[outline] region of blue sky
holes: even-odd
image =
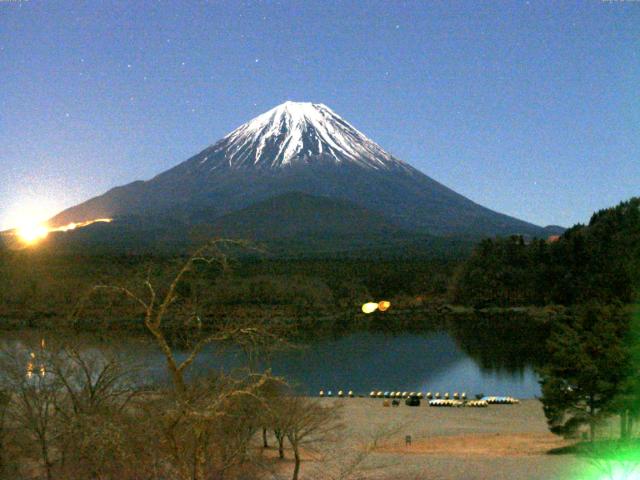
[[[12,226],[22,214],[47,216],[120,184],[150,177],[188,158],[252,117],[286,100],[323,102],[394,155],[469,198],[488,207],[541,225],[586,222],[592,212],[640,193],[640,1],[380,2],[355,1],[335,2],[143,1],[1,0],[0,11],[0,229]]]

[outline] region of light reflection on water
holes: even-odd
[[[530,367],[520,372],[491,371],[479,368],[473,360],[465,358],[439,374],[429,382],[423,384],[418,391],[466,392],[470,399],[477,393],[483,393],[487,395],[506,396],[513,396],[519,398],[532,398],[540,394],[540,390],[537,377]]]
[[[463,351],[449,334],[442,332],[422,334],[392,334],[362,332],[350,334],[338,339],[324,339],[297,349],[275,353],[268,364],[262,364],[263,369],[270,366],[274,374],[282,376],[302,393],[316,394],[320,390],[352,390],[358,394],[367,394],[372,390],[464,392],[471,398],[477,393],[492,395],[510,395],[522,398],[531,398],[539,394],[539,385],[531,366],[523,365],[500,368],[483,366]],[[152,342],[135,338],[119,337],[117,341],[102,342],[96,337],[82,333],[82,346],[104,350],[109,350],[135,363],[144,365],[144,376],[147,380],[166,381],[164,356]],[[245,357],[241,351],[210,347],[203,351],[191,368],[191,375],[201,375],[221,369],[228,371],[244,367]],[[3,336],[4,343],[22,343],[18,333]],[[178,352],[177,357],[182,360],[186,354]]]

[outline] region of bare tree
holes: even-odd
[[[264,428],[273,431],[278,447],[278,454],[280,459],[285,459],[285,454],[284,445],[286,437],[287,428],[290,421],[289,413],[287,410],[287,402],[283,401],[282,392],[277,392],[268,399],[267,407],[263,412],[263,418]]]
[[[239,347],[244,352],[247,363],[247,367],[251,374],[258,373],[260,362],[264,362],[268,363],[274,353],[295,348],[293,344],[286,339],[286,333],[277,329],[272,323],[268,325],[264,322],[252,320],[251,322],[236,323],[227,325],[227,330],[235,333],[231,338],[235,347]]]
[[[192,479],[197,478],[223,478],[235,469],[254,463],[253,452],[250,445],[261,424],[261,412],[264,408],[264,386],[279,380],[267,375],[255,375],[237,379],[222,375],[190,382],[187,386],[187,396],[179,402],[170,395],[161,395],[145,404],[147,422],[145,426],[158,440],[158,450],[168,478]]]
[[[229,259],[220,247],[228,245],[245,246],[246,242],[221,239],[215,239],[199,249],[184,263],[170,283],[164,295],[160,295],[152,283],[150,276],[150,268],[143,285],[146,295],[137,293],[132,289],[124,286],[110,285],[95,285],[79,304],[73,313],[74,322],[79,317],[92,294],[99,291],[108,291],[121,294],[133,301],[142,308],[144,325],[151,334],[160,348],[165,358],[169,374],[178,397],[185,398],[187,391],[185,379],[185,372],[206,345],[213,342],[229,340],[237,331],[224,331],[208,334],[204,332],[199,312],[190,312],[184,326],[195,340],[190,347],[185,359],[181,361],[177,360],[168,340],[164,329],[170,307],[176,304],[181,297],[179,293],[179,288],[187,275],[192,272],[198,263],[211,264],[217,264],[223,272],[229,269]]]
[[[340,413],[338,405],[324,406],[319,402],[306,397],[289,395],[282,398],[281,402],[287,413],[284,430],[293,450],[294,460],[294,469],[292,475],[292,480],[298,480],[302,458],[301,453],[302,449],[311,452],[320,444],[328,441],[335,440],[335,435],[342,425],[339,423]]]
[[[267,326],[262,322],[245,325],[239,329],[240,335],[236,335],[234,339],[236,345],[240,347],[244,353],[247,361],[247,365],[250,375],[258,372],[260,362],[264,362],[268,368],[266,372],[270,372],[270,360],[275,352],[297,348],[285,338],[285,332],[280,332],[272,325]],[[271,412],[267,408],[263,417],[262,434],[262,442],[263,448],[268,448],[268,431],[271,427],[278,443],[279,457],[284,459],[284,431],[278,427],[279,414],[278,410]],[[271,407],[277,406],[271,401],[280,397],[283,384],[280,378],[279,381],[267,384],[264,390],[265,399]]]
[[[118,471],[117,478],[124,478],[120,473],[126,462],[126,438],[131,431],[126,432],[132,412],[124,410],[133,396],[135,386],[129,380],[130,371],[115,359],[94,350],[83,351],[70,347],[60,347],[53,342],[45,349],[43,344],[36,346],[19,346],[0,352],[0,377],[2,388],[12,392],[8,397],[5,422],[13,433],[10,449],[20,451],[18,463],[26,464],[24,460],[36,453],[44,475],[48,480],[55,477],[74,478],[88,475],[94,479],[109,478]]]
[[[121,471],[128,459],[125,449],[131,411],[126,411],[135,395],[140,393],[134,382],[136,370],[132,365],[123,363],[118,359],[96,350],[81,350],[73,345],[66,345],[50,355],[50,374],[56,377],[62,394],[56,407],[61,420],[59,444],[57,449],[61,457],[61,468],[66,477],[82,472],[90,472],[92,478],[98,479],[117,471]]]
[[[0,384],[0,478],[3,478],[5,471],[6,464],[5,463],[5,438],[7,430],[6,420],[6,413],[10,400],[10,395]]]
[[[51,357],[51,373],[57,376],[68,397],[71,408],[74,414],[93,414],[105,409],[111,411],[120,411],[124,409],[135,395],[139,393],[133,384],[138,368],[130,363],[126,364],[114,356],[108,356],[104,352],[96,350],[82,350],[76,345],[66,345],[55,355]]]
[[[329,480],[364,480],[373,472],[389,468],[394,465],[387,460],[375,462],[371,458],[384,440],[395,436],[407,426],[402,423],[392,423],[380,426],[362,437],[346,438],[341,435],[337,442],[332,442],[331,446],[323,449],[321,457],[317,462],[311,477],[325,478]]]
[[[167,454],[158,463],[174,466],[169,476],[192,480],[207,479],[207,472],[216,471],[220,477],[233,466],[243,462],[247,452],[247,447],[257,428],[260,408],[256,406],[264,404],[263,393],[265,385],[274,379],[268,374],[255,374],[255,360],[259,354],[280,343],[277,336],[273,334],[263,325],[241,324],[224,325],[209,333],[203,326],[198,308],[198,298],[190,288],[188,281],[193,282],[198,265],[217,265],[223,273],[229,269],[229,262],[223,248],[230,246],[245,246],[246,242],[240,242],[217,239],[197,250],[182,266],[165,289],[154,287],[149,272],[143,283],[143,293],[138,293],[135,288],[113,285],[96,285],[74,312],[74,318],[78,318],[90,296],[96,292],[103,291],[120,294],[131,300],[142,309],[144,326],[151,334],[163,353],[173,388],[173,395],[161,397],[145,407],[152,420],[151,426],[161,439],[161,450]],[[213,383],[186,382],[185,374],[205,346],[213,342],[238,345],[248,354],[250,375],[239,382],[220,374]],[[171,323],[179,313],[186,319],[181,326],[187,346],[186,358],[180,361],[175,355],[167,335]]]
[[[36,353],[17,348],[10,352],[4,351],[0,352],[0,377],[4,383],[6,389],[12,393],[11,401],[7,410],[7,419],[27,437],[24,453],[27,457],[32,453],[31,440],[36,444],[39,459],[47,480],[52,480],[55,459],[53,445],[58,434],[58,429],[56,424],[58,420],[58,412],[56,407],[60,399],[60,385],[56,378],[48,372],[50,363],[45,352]]]

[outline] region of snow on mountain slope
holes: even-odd
[[[240,126],[214,145],[200,161],[204,168],[215,169],[221,167],[271,169],[312,162],[316,159],[334,162],[338,164],[346,163],[374,170],[386,170],[394,168],[410,168],[407,164],[393,157],[326,106],[322,104],[287,101]],[[224,152],[223,157],[218,154]]]
[[[114,218],[133,215],[156,220],[161,223],[171,217],[181,219],[189,225],[207,222],[277,196],[293,192],[349,202],[375,213],[406,231],[416,231],[439,235],[499,235],[522,234],[547,237],[546,232],[540,227],[490,210],[468,199],[391,155],[323,104],[286,102],[242,125],[216,143],[179,164],[147,181],[140,181],[116,188],[58,214],[49,222],[55,226],[103,217]]]

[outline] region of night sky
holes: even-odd
[[[388,1],[296,2],[0,0],[0,229],[12,227],[24,214],[46,217],[117,185],[149,178],[195,154],[246,121],[286,100],[323,102],[389,152],[478,203],[534,223],[568,225],[587,221],[592,212],[640,193],[640,1],[396,2]]]

